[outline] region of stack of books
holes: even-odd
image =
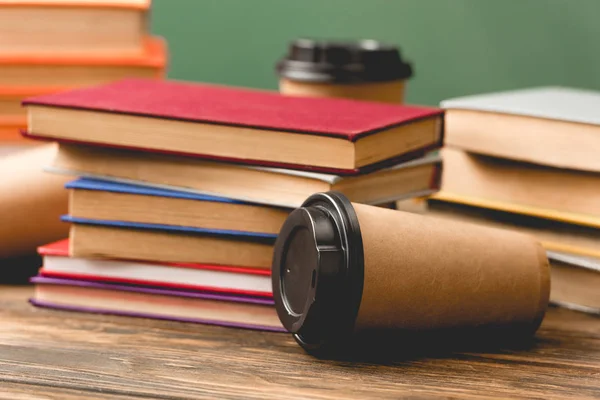
[[[0,156],[33,143],[23,139],[19,132],[27,127],[25,112],[21,107],[21,101],[27,97],[52,93],[72,88],[100,84],[127,77],[163,77],[166,63],[166,47],[162,39],[148,35],[148,16],[150,8],[150,0],[0,0]]]
[[[551,300],[558,304],[586,311],[600,312],[600,223],[600,117],[597,111],[600,107],[600,93],[573,89],[548,87],[466,97],[443,101],[442,106],[447,109],[447,148],[443,149],[444,169],[442,190],[429,202],[429,213],[445,218],[459,219],[529,233],[538,238],[547,250],[552,266],[552,285]]]
[[[429,150],[441,147],[443,135],[443,110],[432,108],[381,104],[349,100],[288,97],[269,92],[181,82],[130,79],[103,86],[38,97],[26,101],[29,121],[28,136],[60,141],[60,150],[48,171],[79,177],[66,186],[70,193],[69,215],[63,218],[72,225],[69,240],[43,247],[44,265],[35,281],[36,293],[33,303],[40,306],[190,321],[271,330],[282,330],[272,303],[270,272],[274,240],[289,212],[313,193],[336,189],[356,202],[379,204],[432,193],[439,189],[440,159],[436,156],[424,156]]]

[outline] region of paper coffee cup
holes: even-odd
[[[10,155],[0,160],[0,194],[0,258],[12,257],[35,253],[37,246],[68,237],[69,226],[60,220],[60,216],[68,212],[68,191],[64,189],[64,185],[73,178],[66,176],[54,175],[45,173],[42,169],[53,161],[57,151],[57,144],[40,145]]]
[[[312,83],[295,81],[284,78],[280,78],[279,89],[282,94],[313,97],[325,97],[346,98],[365,101],[371,101],[393,103],[403,103],[405,92],[405,80],[399,80],[388,82],[360,83],[337,84],[335,83]]]
[[[276,69],[280,78],[279,89],[282,94],[303,96],[348,98],[360,100],[403,104],[406,82],[413,74],[411,65],[403,60],[397,47],[383,44],[372,40],[365,40],[354,42],[336,42],[299,39],[289,45],[288,53],[277,65]]]
[[[329,192],[311,196],[301,207],[293,211],[284,224],[276,242],[272,270],[273,293],[277,311],[283,325],[306,350],[317,352],[343,348],[353,337],[371,333],[384,334],[428,333],[446,330],[465,332],[487,328],[516,336],[529,336],[539,327],[549,300],[549,264],[542,246],[530,237],[522,234],[463,223],[450,222],[414,214],[351,203],[341,193]]]

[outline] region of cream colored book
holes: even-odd
[[[72,54],[85,55],[89,54],[98,55],[133,54],[142,52],[144,36],[148,33],[148,13],[150,6],[150,0],[0,0],[0,53],[27,54],[66,55]]]
[[[223,236],[180,234],[168,231],[137,229],[127,229],[119,227],[80,224],[72,224],[70,234],[70,247],[69,252],[73,257],[90,258],[109,258],[158,262],[189,263],[225,265],[265,269],[270,269],[273,249],[273,244],[265,241],[245,240]]]
[[[277,234],[292,209],[269,206],[212,196],[201,195],[183,191],[168,190],[137,185],[129,185],[115,182],[89,179],[78,179],[65,185],[69,191],[69,215],[76,219],[117,221],[144,224],[181,226],[223,231],[239,231],[270,234]]]
[[[424,213],[444,219],[469,222],[475,224],[517,231],[531,235],[538,239],[546,250],[580,256],[600,258],[600,229],[578,225],[542,218],[483,208],[431,199],[428,203],[428,210]]]
[[[380,204],[430,194],[438,190],[441,162],[439,156],[434,154],[389,168],[361,175],[345,177],[318,173],[273,168],[253,167],[206,161],[191,158],[121,150],[69,145],[61,144],[57,156],[48,168],[50,172],[110,180],[121,182],[224,197],[262,204],[293,208],[300,206],[305,199],[314,193],[335,190],[343,193],[356,203]]]
[[[585,172],[547,167],[474,154],[446,147],[443,151],[444,166],[441,191],[434,195],[436,199],[480,207],[494,209],[594,227],[600,227],[600,173]]]

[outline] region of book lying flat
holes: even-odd
[[[140,230],[160,231],[167,233],[173,233],[194,234],[207,235],[232,239],[247,240],[259,240],[267,243],[274,242],[278,234],[256,232],[218,229],[212,229],[200,227],[161,224],[111,220],[102,220],[74,217],[70,215],[63,215],[61,218],[62,221],[76,225],[88,225],[112,227],[127,229]]]
[[[144,45],[140,54],[113,54],[109,55],[73,54],[58,56],[53,53],[47,54],[34,53],[28,54],[22,54],[0,53],[0,86],[7,87],[21,88],[25,87],[46,88],[45,94],[51,89],[55,92],[67,87],[71,88],[101,84],[128,77],[157,78],[164,78],[167,61],[167,45],[161,37],[149,36],[144,39]]]
[[[433,196],[437,199],[480,207],[496,209],[577,224],[600,228],[600,174],[580,171],[560,169],[478,155],[446,147],[443,151],[444,166],[441,191]]]
[[[22,145],[27,144],[39,144],[39,142],[24,137],[20,134],[20,130],[26,127],[26,121],[23,117],[15,118],[0,118],[0,143],[5,142]]]
[[[600,271],[600,257],[589,257],[548,250],[547,253],[548,258],[552,261],[575,265],[584,268]]]
[[[30,301],[33,305],[40,307],[97,314],[106,314],[204,324],[270,331],[284,331],[276,312],[272,300],[245,296],[229,296],[190,291],[169,290],[136,286],[120,285],[83,281],[35,277],[30,281],[35,284],[35,295]]]
[[[56,0],[19,1],[9,0],[0,0],[0,53],[22,54],[41,53],[60,55],[75,53],[82,54],[91,54],[140,53],[147,29],[147,14],[151,1],[117,0],[106,1],[100,0],[88,1]]]
[[[574,310],[597,315],[600,315],[600,276],[600,258],[592,258],[580,257],[557,252],[548,252],[551,268],[551,279],[552,283],[550,301],[556,305]]]
[[[27,127],[26,111],[21,104],[24,98],[44,94],[49,94],[69,89],[68,87],[64,88],[58,87],[49,87],[41,86],[42,87],[29,86],[19,87],[14,86],[0,87],[0,125],[9,125],[21,127]]]
[[[363,175],[342,177],[334,175],[302,171],[242,166],[190,158],[144,153],[132,151],[69,145],[61,144],[57,156],[47,170],[51,172],[111,180],[160,187],[171,190],[185,191],[291,208],[299,207],[305,199],[314,193],[335,190],[343,193],[355,202],[370,204],[380,204],[408,198],[428,195],[438,190],[440,181],[441,159],[435,154]]]
[[[22,126],[26,126],[26,121],[25,110],[21,107],[21,103],[22,99],[20,96],[7,96],[0,93],[0,117],[13,119],[16,123],[18,121]]]
[[[70,190],[69,207],[69,215],[76,219],[120,221],[146,224],[183,226],[221,231],[236,231],[260,233],[273,235],[277,234],[292,209],[260,205],[222,197],[211,196],[184,191],[172,190],[93,179],[84,178],[67,183],[66,188]]]
[[[469,96],[442,101],[441,106],[447,110],[446,121],[446,144],[472,152],[556,167],[587,171],[600,172],[600,158],[597,153],[600,148],[600,92],[560,87],[544,87]]]
[[[270,269],[271,265],[274,239],[242,234],[223,234],[191,233],[189,230],[165,229],[136,224],[136,228],[106,221],[84,221],[87,223],[73,223],[70,229],[70,255],[74,257],[89,258],[114,258],[140,261],[209,264],[242,266],[251,268]]]
[[[549,251],[560,252],[574,255],[600,258],[600,229],[553,220],[529,215],[517,214],[495,209],[487,209],[468,205],[431,199],[429,199],[426,214],[439,218],[467,222],[515,231],[532,235]]]
[[[43,267],[40,271],[40,276],[49,277],[113,283],[119,284],[151,286],[169,289],[194,290],[251,296],[272,297],[271,279],[269,270],[231,266],[210,265],[183,263],[157,263],[112,259],[97,259],[73,257],[69,256],[69,240],[63,240],[38,248],[39,253],[43,258]]]
[[[201,158],[265,166],[315,170],[322,172],[356,174],[417,157],[426,151],[441,146],[443,133],[443,113],[440,109],[339,99],[286,96],[273,92],[184,82],[129,79],[105,85],[27,99],[24,103],[28,110],[29,136],[54,140],[191,156]]]

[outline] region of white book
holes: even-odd
[[[600,96],[600,92],[580,89],[557,87],[543,87],[461,97],[442,101],[441,106],[447,110],[446,119],[446,144],[472,152],[555,167],[587,171],[600,172]]]
[[[234,294],[262,296],[272,296],[272,288],[270,271],[231,266],[225,266],[177,263],[168,264],[112,259],[98,259],[68,256],[65,251],[66,242],[57,242],[40,249],[43,256],[43,267],[40,272],[42,276],[65,279],[85,280],[123,284],[143,285],[170,288],[219,292]]]
[[[600,92],[560,87],[541,87],[537,88],[475,95],[445,100],[440,103],[442,107],[448,109],[461,109],[492,112],[535,117],[600,125]]]

